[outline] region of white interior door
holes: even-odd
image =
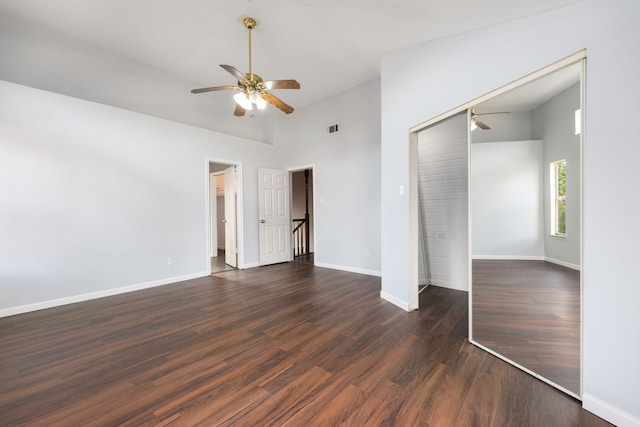
[[[290,214],[289,173],[286,171],[258,168],[259,212],[260,258],[260,265],[291,261],[291,221]]]
[[[237,267],[237,247],[236,224],[236,170],[235,166],[227,168],[224,172],[224,185],[225,217],[225,263],[233,267]]]

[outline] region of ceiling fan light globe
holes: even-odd
[[[257,103],[258,99],[260,99],[261,98],[259,93],[255,91],[251,91],[248,96],[249,101],[253,103]]]
[[[256,105],[259,110],[262,110],[266,108],[267,104],[267,102],[261,97],[260,96],[256,102]]]
[[[470,128],[471,131],[474,131],[478,126],[475,120],[476,119],[471,119]]]
[[[252,110],[253,108],[252,102],[249,99],[247,95],[243,92],[239,92],[233,96],[234,101],[244,109],[247,110]]]
[[[251,91],[248,97],[249,101],[253,104],[255,104],[258,109],[261,110],[265,108],[267,103],[258,91]]]

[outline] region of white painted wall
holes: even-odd
[[[471,195],[472,257],[482,259],[544,259],[543,170],[543,142],[538,140],[484,143],[471,143],[470,175]]]
[[[257,192],[257,167],[282,167],[275,149],[271,146],[65,96],[0,81],[0,252],[0,315],[46,306],[51,301],[89,294],[95,296],[111,293],[118,288],[139,286],[206,274],[209,250],[207,240],[208,160],[242,161],[244,189],[244,260],[246,265],[257,265],[259,258]],[[175,257],[175,265],[167,266],[169,256]]]
[[[493,90],[582,49],[587,48],[587,74],[584,203],[584,341],[583,390],[584,406],[619,425],[640,425],[640,407],[637,396],[640,372],[636,365],[640,357],[640,313],[636,306],[640,296],[636,270],[637,245],[640,240],[640,200],[637,196],[637,184],[640,180],[640,146],[637,142],[637,98],[640,91],[640,56],[637,46],[640,34],[637,18],[640,14],[640,3],[635,0],[585,0],[570,6],[516,21],[386,54],[382,58],[381,236],[382,250],[382,292],[409,304],[409,206],[407,194],[398,194],[399,185],[408,185],[409,148],[408,130],[413,126]],[[407,81],[419,81],[421,85],[406,85]],[[621,232],[612,232],[612,223]],[[473,77],[468,72],[472,65]]]
[[[294,115],[282,117],[276,128],[276,148],[281,154],[287,168],[297,168],[313,164],[315,225],[315,261],[316,265],[375,275],[380,273],[380,82],[376,80],[328,98],[324,101],[296,111]],[[339,133],[327,134],[326,126],[339,122]]]
[[[545,238],[544,244],[546,257],[576,266],[580,266],[580,245],[581,235],[580,218],[581,170],[580,147],[580,135],[575,135],[574,116],[575,110],[580,107],[580,85],[574,85],[547,102],[532,112],[532,131],[536,138],[544,139],[544,162],[545,166],[544,187],[546,196],[544,200]],[[550,184],[549,163],[563,159],[567,159],[567,182],[566,219],[567,233],[565,238],[550,237],[551,212],[550,201]]]

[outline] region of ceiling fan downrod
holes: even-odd
[[[252,30],[256,25],[256,21],[252,18],[248,17],[243,20],[244,24],[248,30],[249,59],[249,73],[248,73],[250,81],[254,81],[254,75],[252,72],[252,40],[251,33],[252,35]]]

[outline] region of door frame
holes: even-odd
[[[243,190],[243,173],[242,162],[221,158],[205,157],[205,187],[206,201],[205,205],[206,243],[206,249],[204,252],[206,255],[206,271],[211,275],[211,261],[209,256],[209,252],[211,245],[211,203],[210,176],[209,167],[210,163],[221,164],[228,166],[236,166],[236,183],[237,187],[236,194],[236,225],[237,247],[237,268],[242,269],[246,268],[244,246],[244,241]]]
[[[313,191],[312,196],[312,206],[310,212],[311,216],[313,219],[313,227],[312,229],[314,246],[313,250],[314,258],[314,266],[316,263],[318,251],[317,248],[317,230],[316,223],[317,225],[316,214],[316,194],[317,194],[315,182],[316,182],[316,167],[314,163],[305,165],[292,167],[285,169],[289,173],[290,195],[290,215],[293,219],[293,189],[292,187],[293,183],[292,176],[294,172],[298,172],[310,169],[311,171]],[[293,233],[291,233],[292,261],[293,259]]]
[[[225,261],[226,265],[236,268],[238,267],[237,244],[237,168],[234,166],[229,166],[223,171],[224,181],[224,205],[225,219],[224,223],[225,243]]]

